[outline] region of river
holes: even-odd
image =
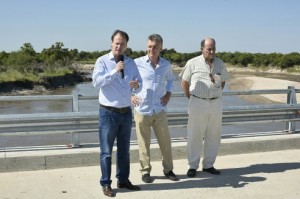
[[[1,114],[31,113],[60,112],[71,111],[72,107],[70,102],[66,101],[57,101],[53,102],[49,101],[31,101],[27,102],[10,102],[0,103],[0,110]],[[36,136],[0,137],[0,148],[9,147],[30,146],[53,145],[63,145],[70,144],[71,139],[71,135],[40,135],[42,136],[34,135]],[[223,135],[249,133],[277,132],[285,129],[285,123],[273,123],[269,125],[263,124],[224,125],[222,133]],[[82,95],[97,95],[98,91],[94,88],[90,82],[81,83],[73,87],[61,88],[50,93],[53,95],[67,95],[75,91]],[[243,100],[236,96],[223,96],[223,106],[234,105],[246,105],[251,103]],[[178,98],[171,98],[168,108],[170,110],[173,108],[186,108],[188,103],[187,98],[183,97]],[[182,139],[184,140],[186,136],[186,127],[177,127],[175,128],[170,128],[172,138],[178,140]],[[92,111],[97,110],[99,106],[97,100],[92,100],[84,103],[80,103],[80,111]],[[80,143],[98,143],[98,135],[96,131],[95,133],[83,134],[80,135]],[[182,92],[180,84],[180,80],[177,73],[174,73],[175,80],[174,83],[174,92]],[[131,140],[135,142],[136,138],[135,129],[133,128]],[[224,90],[228,90],[229,84],[227,83]],[[155,137],[153,134],[152,136],[153,140]]]

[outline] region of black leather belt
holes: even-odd
[[[200,99],[207,100],[213,100],[218,99],[218,97],[208,98],[203,98],[193,95],[191,96],[193,96]]]
[[[100,104],[100,107],[108,110],[114,112],[121,113],[125,113],[131,110],[131,107],[118,108],[114,107],[107,106]]]

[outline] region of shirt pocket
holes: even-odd
[[[221,73],[215,73],[217,74],[213,74],[212,78],[214,79],[214,87],[219,88],[221,87],[222,76]]]

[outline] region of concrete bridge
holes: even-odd
[[[287,131],[233,135],[224,136],[215,166],[223,173],[219,176],[213,176],[202,172],[200,167],[195,178],[187,178],[186,142],[185,138],[171,140],[172,144],[174,160],[174,171],[180,179],[177,183],[167,179],[163,176],[159,149],[154,139],[151,148],[151,157],[153,169],[151,174],[154,179],[153,184],[143,184],[139,170],[137,143],[131,142],[131,172],[130,179],[133,183],[141,186],[142,191],[132,192],[116,188],[115,169],[114,165],[112,176],[113,182],[112,187],[116,193],[116,198],[210,198],[237,198],[250,199],[255,198],[296,199],[300,198],[300,133],[295,127],[295,122],[299,120],[299,116],[295,111],[300,107],[294,97],[288,97],[288,105],[269,106],[270,112],[266,113],[258,106],[242,108],[238,107],[228,107],[229,115],[238,112],[246,117],[242,121],[237,115],[226,122],[236,122],[235,118],[239,118],[239,122],[246,122],[251,118],[258,118],[257,114],[261,115],[260,119],[270,119],[268,114],[272,113],[272,121],[277,121],[287,122]],[[36,198],[40,199],[67,198],[81,199],[100,198],[105,198],[99,184],[100,171],[99,164],[99,148],[97,144],[89,145],[82,145],[78,142],[76,147],[70,146],[43,146],[27,148],[24,152],[22,148],[13,150],[0,149],[0,198],[7,199],[17,198],[28,199]],[[3,123],[1,128],[7,131],[7,121],[12,123],[22,120],[26,123],[27,118],[18,117],[13,121],[4,116],[0,118]],[[16,128],[16,133],[26,133],[24,128]],[[247,94],[263,93],[267,91],[253,91]],[[76,120],[80,116],[76,113],[71,113]],[[287,90],[281,90],[275,92],[291,93]],[[295,93],[300,91],[294,89]]]
[[[139,169],[137,147],[136,143],[131,145],[131,172],[130,179],[133,183],[141,186],[141,191],[133,192],[116,188],[115,165],[113,165],[112,187],[116,193],[116,198],[224,198],[252,198],[298,199],[300,195],[300,133],[284,134],[224,138],[222,142],[220,152],[215,165],[222,172],[220,176],[214,176],[202,172],[200,167],[195,178],[186,178],[187,165],[185,149],[186,141],[173,142],[174,170],[181,181],[173,182],[164,177],[160,160],[160,154],[157,144],[153,143],[151,153],[153,170],[151,174],[154,179],[154,183],[148,184],[143,183]],[[99,164],[99,150],[97,146],[90,148],[62,149],[49,149],[20,152],[1,152],[0,198],[19,198],[26,199],[39,198],[43,199],[64,198],[82,199],[99,198],[105,198],[99,184],[100,171]],[[6,157],[7,163],[2,162]]]

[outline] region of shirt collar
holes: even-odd
[[[203,54],[201,54],[200,57],[202,61],[208,64],[208,63],[204,58]],[[213,65],[215,61],[215,57],[212,62]]]
[[[147,54],[145,57],[147,63],[151,63],[151,61],[149,57],[148,56]],[[158,58],[159,62],[158,60],[158,65],[159,65],[161,61],[161,57],[159,56]]]
[[[108,52],[110,53],[108,55],[110,60],[114,60],[114,57],[112,52]]]
[[[108,55],[110,60],[115,60],[114,56],[112,52],[108,52],[110,53]],[[126,57],[123,53],[123,55],[125,61]]]
[[[200,57],[202,61],[206,62],[206,60],[204,58],[203,54],[201,54]]]

